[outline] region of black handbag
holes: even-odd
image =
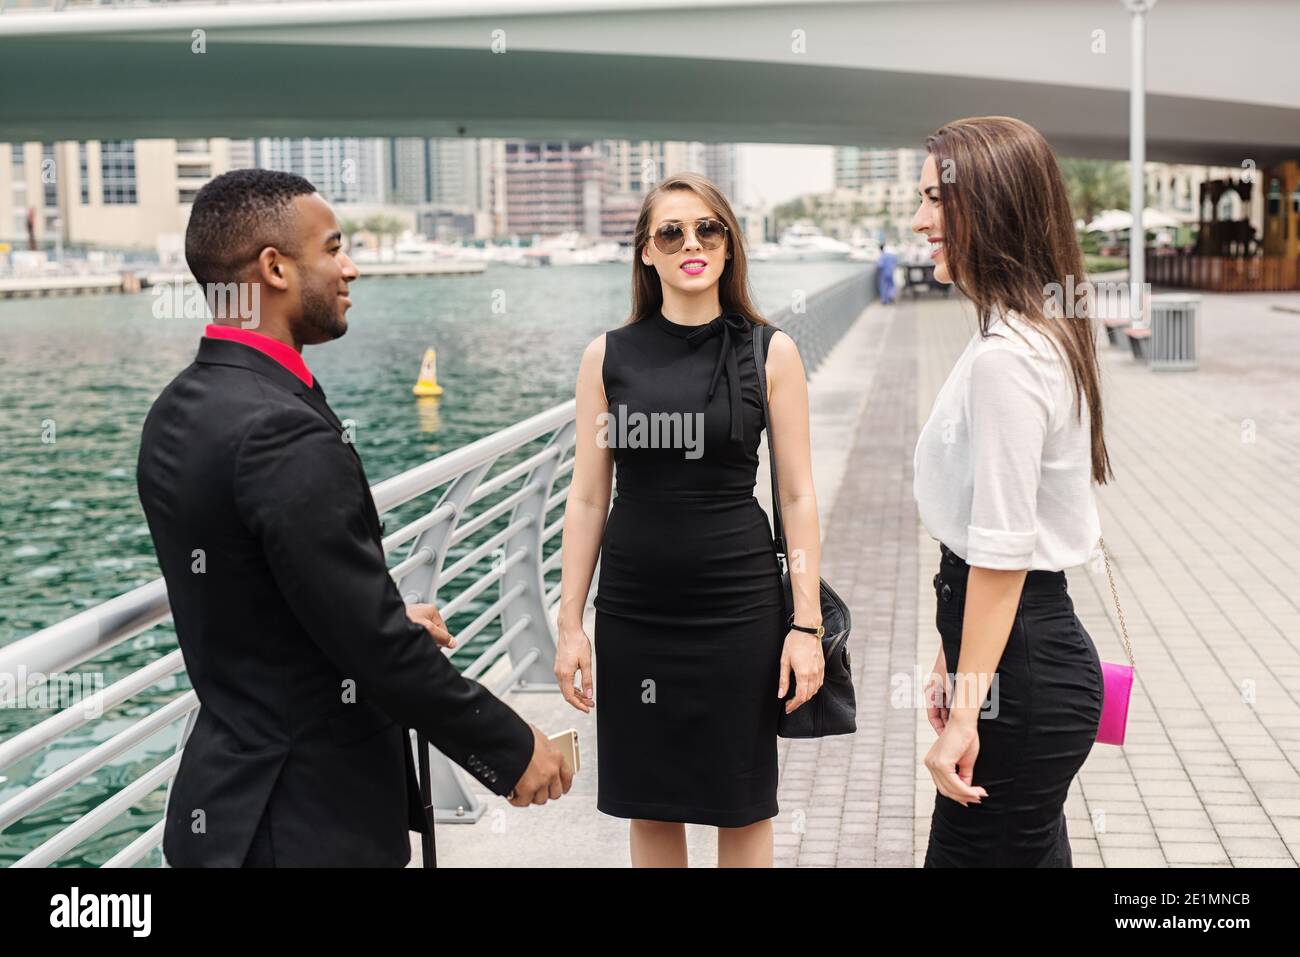
[[[792,683],[786,698],[782,700],[778,724],[778,736],[786,738],[812,738],[856,732],[856,703],[847,642],[851,626],[849,608],[824,579],[819,579],[819,593],[823,626],[822,647],[825,661],[823,683],[816,694],[791,714],[785,714],[784,703],[794,697],[797,689]],[[794,604],[781,511],[775,452],[768,405],[762,326],[756,325],[753,330],[753,356],[757,370],[764,426],[767,432],[771,485],[774,546],[782,568],[782,588],[785,599],[787,630],[794,624]]]

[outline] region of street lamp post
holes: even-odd
[[[1145,162],[1145,17],[1158,0],[1123,0],[1131,19],[1130,143],[1130,207],[1131,217],[1129,258],[1130,318],[1136,323],[1142,323],[1146,319],[1143,292],[1145,286],[1145,231],[1143,221],[1145,202],[1144,168]]]

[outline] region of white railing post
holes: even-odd
[[[474,492],[495,461],[494,459],[471,468],[453,481],[436,503],[435,510],[448,507],[454,510],[451,517],[428,528],[414,539],[408,553],[408,560],[423,551],[429,553],[428,561],[417,566],[397,580],[397,587],[407,602],[436,603],[438,584],[450,542],[459,520],[468,508]],[[475,822],[486,809],[465,782],[462,772],[436,747],[429,744],[430,789],[436,822]],[[417,733],[413,737],[417,750],[423,738]]]
[[[398,589],[408,603],[416,602],[425,603],[435,602],[439,580],[451,539],[460,518],[468,508],[472,495],[495,460],[471,468],[453,481],[438,501],[435,509],[449,507],[455,511],[449,520],[439,522],[416,536],[408,552],[407,561],[424,551],[428,553],[428,560],[412,569],[397,579]]]
[[[517,665],[531,651],[535,651],[531,661],[517,678],[513,691],[558,691],[558,686],[554,675],[556,636],[551,625],[542,568],[543,535],[546,527],[547,505],[564,452],[573,446],[576,433],[576,423],[571,420],[553,434],[547,447],[558,449],[558,454],[543,459],[529,475],[525,483],[537,485],[535,491],[516,506],[510,521],[531,520],[506,540],[503,554],[507,556],[523,551],[528,558],[507,570],[500,583],[500,593],[504,595],[517,585],[523,588],[522,594],[502,608],[502,631],[526,620],[523,633],[510,644],[508,654],[512,663]]]

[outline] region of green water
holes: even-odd
[[[0,594],[0,646],[159,576],[151,542],[135,490],[135,465],[142,422],[154,397],[193,357],[203,320],[155,318],[152,294],[0,301]],[[531,269],[491,266],[481,275],[424,279],[364,279],[355,285],[346,337],[304,353],[340,418],[355,421],[356,445],[373,484],[571,398],[580,354],[589,340],[626,319],[629,301],[629,265]],[[157,735],[55,802],[0,833],[0,865],[9,864],[143,772],[175,745],[175,731]],[[0,771],[0,803],[189,687],[182,677],[159,685],[34,758]],[[770,315],[788,304],[799,289],[810,294],[862,268],[851,263],[754,264],[752,283],[759,307]],[[68,865],[101,863],[160,818],[165,791],[160,789],[59,863]],[[169,624],[123,643],[77,670],[100,672],[106,685],[176,647]],[[446,393],[434,404],[418,403],[410,393],[425,347],[438,350],[438,375]],[[25,709],[0,711],[0,740],[53,712]],[[454,631],[491,601],[490,594],[451,624]]]

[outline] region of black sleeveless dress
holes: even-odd
[[[739,315],[720,316],[704,326],[680,325],[658,314],[607,333],[602,377],[609,405],[604,434],[615,461],[615,496],[602,541],[594,633],[599,811],[618,817],[740,827],[777,815],[777,741],[779,664],[785,633],[781,574],[768,519],[754,494],[762,416],[750,321]],[[763,327],[764,350],[776,328]]]

